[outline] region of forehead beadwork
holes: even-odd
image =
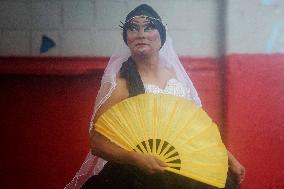
[[[151,23],[155,25],[156,24],[152,21],[157,21],[164,26],[164,25],[161,20],[162,19],[159,19],[152,17],[144,15],[139,15],[141,16],[134,16],[129,19],[124,22],[126,23],[121,22],[122,25],[118,25],[123,29],[124,29],[128,27],[130,22],[131,24],[133,21],[134,20],[138,18],[142,18],[149,21]]]
[[[131,22],[135,19],[137,18],[141,18],[151,21],[151,20],[155,20],[160,22],[162,25],[162,21],[160,19],[148,16],[144,15],[139,15],[141,16],[136,16],[129,18],[131,19],[126,20],[125,24],[126,23]]]

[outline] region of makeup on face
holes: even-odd
[[[135,21],[130,22],[129,27],[128,25],[128,30],[126,31],[133,32],[139,32],[142,28],[143,30],[141,31],[146,32],[150,32],[158,29],[156,27],[153,22],[146,20],[146,22],[145,20],[143,24],[139,24],[139,22],[138,22],[134,20]]]
[[[161,44],[159,32],[156,26],[151,20],[141,17],[137,18],[135,18],[128,23],[127,26],[127,43],[130,49],[133,54],[145,55],[149,55],[159,51]]]

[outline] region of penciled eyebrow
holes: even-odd
[[[144,20],[142,24],[146,25],[147,24],[151,22],[149,20],[145,20],[145,22]],[[131,22],[136,24],[140,24],[140,22],[135,20],[131,21]]]
[[[139,25],[141,24],[136,23],[132,23],[132,25],[142,27],[140,26],[145,27],[147,26],[151,23],[146,23]]]

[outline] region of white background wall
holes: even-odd
[[[284,5],[283,0],[178,0],[151,0],[147,1],[137,0],[12,0],[0,0],[0,56],[74,56],[110,56],[118,44],[122,43],[121,30],[118,26],[125,18],[128,12],[141,3],[147,3],[157,10],[167,25],[174,42],[174,45],[179,55],[186,56],[211,57],[217,56],[223,52],[222,47],[226,48],[225,52],[230,53],[251,53],[284,52]],[[43,54],[39,53],[41,38],[43,34],[53,39],[56,43],[56,47]]]
[[[284,53],[284,0],[247,0],[249,1],[241,0],[230,0],[228,4],[227,13],[227,20],[226,24],[227,28],[227,52],[230,53],[236,52],[241,53],[263,53],[280,52]]]

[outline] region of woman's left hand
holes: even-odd
[[[230,153],[229,154],[229,168],[232,173],[236,176],[236,179],[239,185],[242,181],[243,181],[245,177],[245,173],[246,171],[244,166]]]

